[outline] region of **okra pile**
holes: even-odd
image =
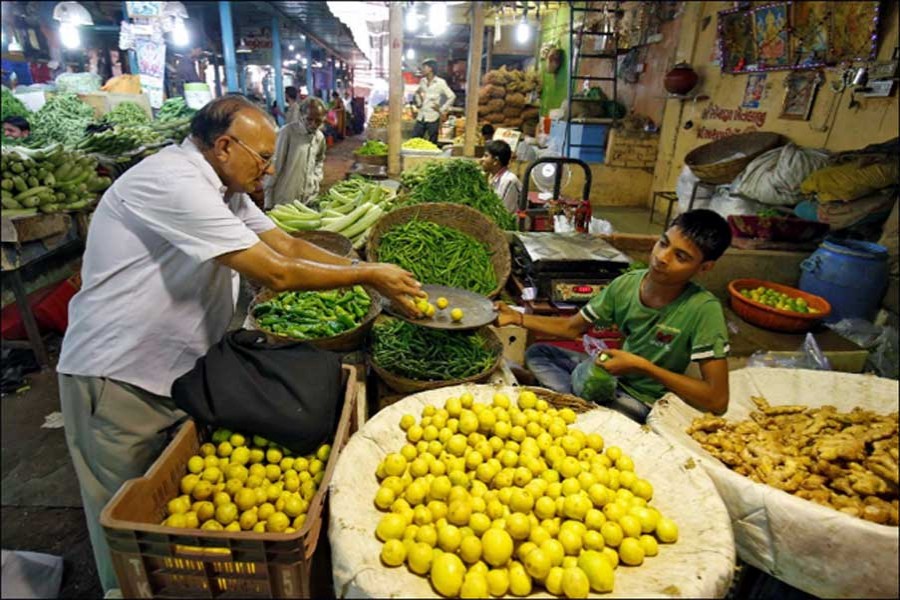
[[[270,300],[256,305],[253,310],[253,315],[261,329],[270,333],[295,338],[299,340],[317,339],[335,336],[358,327],[363,321],[371,306],[372,300],[362,286],[355,286],[351,288],[318,292],[310,291],[300,292],[294,291],[281,293]]]
[[[393,263],[413,273],[421,283],[442,285],[459,288],[487,296],[496,288],[498,283],[488,247],[473,237],[458,230],[429,221],[414,219],[409,222],[392,227],[381,237],[378,252],[378,261]]]
[[[38,211],[49,213],[65,210],[79,210],[87,208],[112,182],[108,177],[99,177],[96,172],[96,160],[79,152],[65,150],[60,143],[33,152],[20,147],[8,151],[4,150],[0,159],[2,174],[2,203],[5,215],[22,214],[34,214]]]
[[[446,381],[466,378],[483,373],[494,366],[498,354],[489,347],[484,337],[479,332],[463,331],[447,331],[417,326],[398,319],[387,319],[382,323],[377,323],[373,329],[372,357],[376,365],[394,374],[421,381]]]

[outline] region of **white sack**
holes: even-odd
[[[651,504],[675,520],[679,528],[679,540],[674,544],[660,544],[659,556],[648,558],[639,568],[620,567],[615,571],[615,592],[591,597],[613,598],[651,596],[723,597],[731,583],[735,558],[734,543],[726,509],[705,472],[690,461],[688,453],[620,414],[600,407],[578,416],[575,425],[586,433],[599,432],[607,445],[618,445],[634,459],[636,472],[652,484],[655,491]],[[443,406],[445,400],[469,390],[478,402],[489,404],[495,391],[503,391],[514,401],[518,395],[517,388],[485,385],[463,385],[428,391],[410,396],[380,411],[353,436],[342,452],[329,488],[330,515],[328,535],[331,544],[335,595],[340,598],[385,597],[437,598],[428,580],[413,574],[406,567],[386,568],[380,561],[381,543],[373,533],[382,514],[374,505],[373,500],[379,485],[374,473],[379,462],[390,452],[398,452],[405,443],[405,434],[398,426],[401,416],[407,413],[418,416],[427,404]],[[533,597],[554,597],[540,587]]]
[[[653,430],[694,454],[712,478],[731,515],[738,555],[746,562],[807,593],[822,597],[896,597],[898,588],[898,528],[869,522],[756,482],[734,472],[709,454],[684,431],[701,413],[670,393],[655,404],[647,420]],[[873,376],[817,371],[767,368],[747,368],[730,373],[730,406],[724,417],[731,421],[745,420],[756,408],[749,397],[762,395],[773,405],[803,404],[812,407],[831,405],[848,412],[856,406],[886,414],[898,410],[898,382]]]
[[[809,174],[828,165],[829,155],[825,151],[799,147],[792,143],[787,144],[764,153],[752,161],[733,183],[733,190],[736,195],[770,205],[794,206],[804,199],[800,192],[800,185]]]

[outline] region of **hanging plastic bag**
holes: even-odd
[[[572,372],[571,381],[574,394],[589,401],[601,404],[607,404],[613,400],[617,384],[617,379],[601,366],[596,364],[597,358],[602,362],[608,357],[604,351],[609,349],[602,340],[586,335],[583,338],[584,349],[590,358],[581,362]]]

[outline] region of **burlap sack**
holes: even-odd
[[[504,116],[508,117],[516,118],[520,118],[521,113],[522,111],[521,107],[511,106],[507,105],[503,111]]]
[[[513,93],[507,95],[505,99],[507,106],[521,107],[525,105],[526,98],[524,94],[520,93]]]
[[[738,554],[743,560],[789,584],[815,596],[853,598],[898,597],[898,528],[866,521],[753,481],[731,470],[704,450],[685,430],[700,413],[672,394],[668,394],[655,405],[647,421],[653,430],[692,454],[711,476],[730,513]],[[756,408],[749,397],[762,395],[773,405],[834,406],[844,413],[858,406],[886,414],[898,410],[898,382],[873,376],[831,372],[769,368],[747,368],[730,373],[730,405],[723,418],[736,421],[747,419]]]
[[[708,476],[690,460],[688,453],[618,413],[600,408],[578,415],[574,426],[587,433],[596,432],[602,435],[606,444],[618,446],[634,460],[636,472],[654,486],[654,496],[650,504],[675,520],[679,528],[679,540],[676,544],[660,545],[658,556],[649,558],[639,567],[620,567],[615,571],[614,592],[591,597],[624,598],[673,596],[710,598],[724,596],[732,580],[735,557],[733,539],[726,510]],[[420,415],[425,405],[443,406],[445,400],[469,390],[478,402],[489,404],[495,392],[502,391],[515,401],[518,395],[517,388],[485,385],[469,385],[444,388],[412,395],[382,410],[369,420],[342,451],[329,488],[330,513],[328,534],[332,550],[334,589],[340,598],[402,597],[437,598],[428,579],[415,575],[405,567],[387,568],[380,561],[381,544],[374,532],[381,515],[372,501],[379,485],[374,473],[379,462],[390,452],[398,452],[405,442],[404,432],[397,426],[403,414]],[[536,587],[533,597],[550,597],[543,589]]]
[[[506,104],[505,104],[504,100],[500,99],[492,99],[487,105],[490,113],[501,112],[504,110]]]

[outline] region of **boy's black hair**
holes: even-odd
[[[9,124],[20,129],[24,131],[29,131],[31,130],[29,122],[23,117],[19,116],[9,116],[3,119],[3,124]]]
[[[292,100],[298,100],[298,91],[296,87],[292,86],[287,86],[285,89],[285,96]]]
[[[671,223],[671,227],[677,227],[683,235],[696,245],[702,252],[704,261],[714,261],[721,257],[731,244],[732,238],[731,230],[726,220],[716,212],[706,209],[696,209],[681,214]]]
[[[484,138],[489,141],[489,139],[493,137],[495,130],[494,126],[489,123],[484,125],[481,129],[481,133]]]
[[[512,152],[508,143],[502,140],[492,140],[485,145],[485,151],[498,160],[503,167],[507,167],[511,159]]]

